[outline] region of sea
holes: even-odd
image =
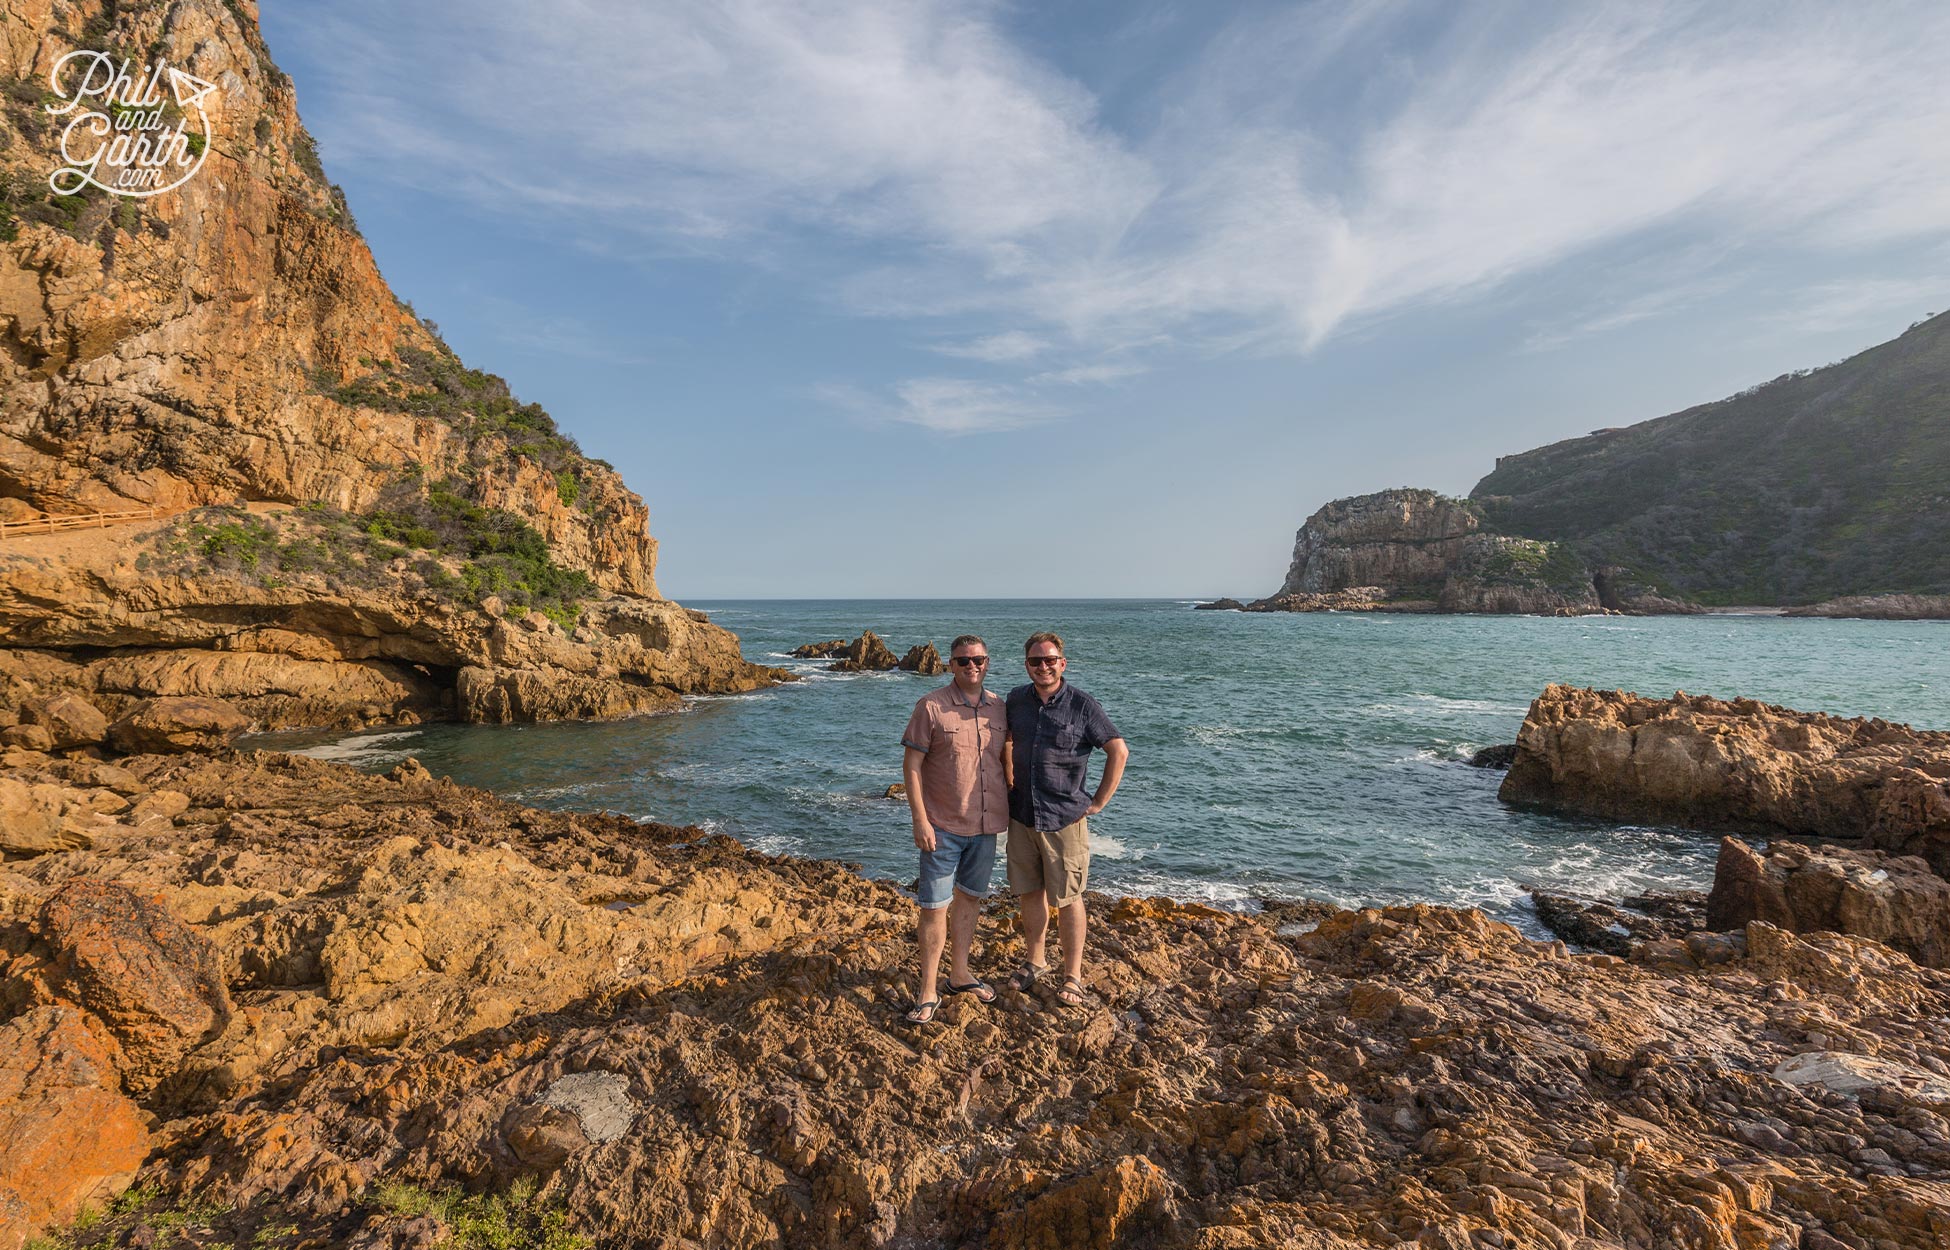
[[[1559,817],[1504,807],[1495,795],[1503,774],[1465,764],[1480,747],[1514,741],[1529,702],[1552,681],[1666,697],[1678,689],[1950,730],[1950,623],[1798,619],[1759,614],[1571,618],[1198,612],[1190,600],[799,600],[692,602],[739,636],[748,659],[791,669],[801,680],[748,695],[689,698],[680,713],[618,722],[503,726],[432,725],[355,733],[262,735],[253,742],[382,771],[411,756],[433,771],[535,807],[608,811],[730,835],[763,852],[840,860],[905,887],[917,872],[906,803],[883,795],[901,776],[901,731],[917,697],[948,679],[899,672],[844,674],[788,655],[798,644],[876,631],[896,650],[978,633],[994,655],[989,687],[1001,693],[1027,680],[1020,658],[1027,634],[1051,629],[1067,640],[1068,679],[1099,699],[1130,745],[1129,770],[1110,808],[1092,820],[1092,888],[1254,910],[1269,900],[1319,900],[1349,906],[1424,901],[1474,908],[1540,933],[1527,891],[1534,887],[1609,898],[1710,885],[1718,837],[1677,828]]]

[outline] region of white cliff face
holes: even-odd
[[[1293,560],[1280,593],[1329,593],[1359,586],[1379,586],[1395,591],[1426,589],[1432,598],[1462,551],[1464,541],[1478,530],[1480,520],[1466,504],[1425,489],[1399,489],[1333,501],[1311,515],[1297,534]]]

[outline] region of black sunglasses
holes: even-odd
[[[1045,666],[1059,664],[1065,657],[1060,656],[1035,656],[1026,658],[1026,666]]]
[[[952,658],[952,663],[959,666],[981,667],[989,661],[987,656],[960,656]]]

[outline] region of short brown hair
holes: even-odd
[[[1064,655],[1065,651],[1063,641],[1058,635],[1052,632],[1038,632],[1030,635],[1025,644],[1025,657],[1038,644],[1046,643],[1053,644],[1060,655]]]
[[[985,642],[981,637],[971,634],[965,634],[955,638],[950,645],[950,654],[966,646],[981,646],[986,653],[987,647]]]

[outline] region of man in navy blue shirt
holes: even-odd
[[[1057,998],[1068,1006],[1081,1006],[1085,997],[1081,974],[1086,921],[1083,899],[1089,865],[1088,817],[1100,813],[1118,788],[1129,755],[1125,741],[1094,698],[1063,680],[1067,665],[1062,639],[1053,633],[1036,633],[1027,640],[1025,653],[1030,682],[1011,691],[1005,704],[1010,741],[1005,755],[1011,792],[1006,865],[1010,891],[1017,896],[1025,943],[1025,964],[1011,980],[1025,992],[1046,972],[1046,940],[1051,907],[1057,910],[1064,980]],[[1094,795],[1084,789],[1090,752],[1102,748],[1106,764]]]

